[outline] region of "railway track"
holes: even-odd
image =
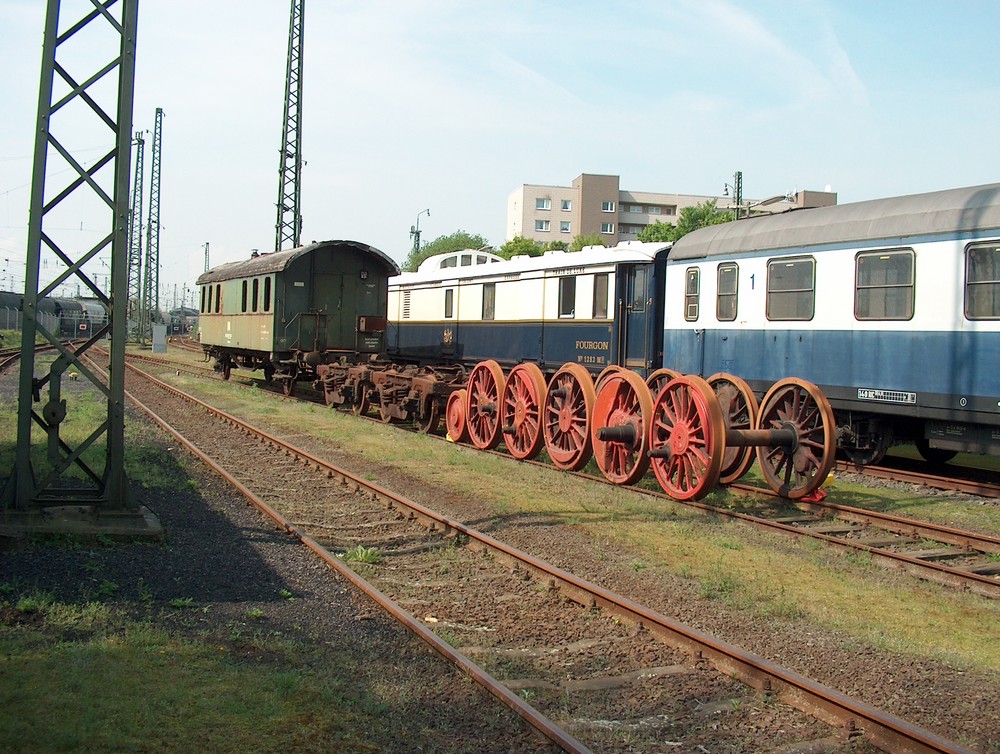
[[[420,636],[429,625],[463,639],[464,654],[486,657],[509,668],[514,660],[522,671],[493,693],[509,704],[521,704],[527,695],[543,708],[554,696],[565,718],[566,697],[591,696],[583,712],[568,715],[570,725],[585,738],[598,736],[621,714],[621,689],[627,689],[635,732],[652,726],[659,741],[676,734],[677,720],[694,738],[724,711],[729,735],[740,735],[739,708],[749,715],[761,713],[761,698],[733,686],[731,681],[703,677],[703,660],[766,693],[766,699],[787,701],[838,727],[844,739],[861,738],[890,751],[963,751],[960,747],[689,628],[392,493],[273,438],[265,439],[285,460],[280,463],[249,456],[248,433],[260,434],[234,418],[213,411],[235,436],[222,439],[216,422],[206,431],[214,447],[235,447],[249,469],[270,468],[284,489],[257,494],[259,506],[333,565],[339,560],[329,553],[356,547],[355,542],[373,542],[390,568],[371,569],[383,576],[375,592],[394,594],[424,617],[411,629]],[[653,701],[646,692],[652,687],[661,710],[665,688],[689,688],[700,683],[699,698],[717,700],[701,704],[697,715],[671,709],[672,728],[663,717],[633,708]],[[331,501],[319,506],[299,497],[289,506],[288,485],[312,491],[331,485]],[[187,422],[190,431],[206,432],[203,414],[182,406],[170,414]],[[609,698],[609,714],[595,713],[593,696]],[[601,620],[601,632],[590,612],[596,607],[615,620]],[[492,605],[482,595],[499,582],[499,596]],[[413,534],[413,521],[423,522],[431,534]],[[822,738],[823,729],[786,725]],[[160,383],[174,401],[180,392]],[[556,627],[570,631],[560,639],[552,635]],[[587,609],[567,608],[565,597]],[[559,745],[572,752],[575,744],[564,739]],[[532,634],[529,628],[542,623],[542,631]],[[310,477],[295,482],[300,472]],[[700,659],[692,668],[690,656]],[[711,734],[718,741],[718,727]]]
[[[864,554],[885,567],[905,572],[923,579],[991,598],[1000,598],[1000,537],[943,526],[929,522],[818,500],[783,500],[771,490],[735,482],[727,487],[735,493],[761,501],[740,510],[696,501],[677,500],[657,491],[634,486],[638,492],[709,514],[740,521],[753,526],[791,536],[809,537],[836,548]],[[130,354],[129,358],[171,367],[178,363],[166,359]],[[605,477],[584,472],[571,472],[599,484],[611,484]],[[187,367],[185,371],[201,375],[212,373],[212,369]],[[322,394],[306,397],[304,389],[301,398],[322,404]],[[526,463],[551,468],[545,461],[533,460]],[[506,457],[511,457],[502,450],[488,451]],[[379,419],[363,417],[375,422]]]

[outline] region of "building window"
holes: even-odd
[[[671,206],[665,208],[664,213],[667,215],[675,215],[676,213],[676,207]]]
[[[648,214],[657,215],[661,214],[661,208],[658,206],[648,206]]]
[[[644,211],[642,205],[631,205],[629,208],[629,212],[635,214],[640,214]]]
[[[267,276],[264,280],[264,311],[267,312],[271,311],[271,278]]]
[[[571,318],[575,316],[576,277],[571,276],[568,276],[559,278],[559,318]]]
[[[700,271],[697,267],[687,268],[686,274],[685,289],[685,321],[697,321],[699,316]]]
[[[551,200],[548,198],[536,198],[535,203],[535,210],[550,210],[551,206]]]
[[[615,229],[614,223],[601,223],[601,233],[608,234],[613,234]]]
[[[568,199],[562,199],[561,202],[561,211],[572,211],[572,201]]]
[[[257,312],[259,309],[259,279],[255,278],[252,282],[252,311]]]
[[[454,289],[445,289],[445,298],[444,315],[445,319],[454,317]]]
[[[608,316],[609,273],[599,273],[594,275],[594,291],[593,314],[593,319],[606,319]]]
[[[495,297],[496,283],[485,283],[483,286],[483,294],[482,317],[483,321],[495,319]]]
[[[787,321],[810,321],[814,315],[815,293],[815,260],[810,258],[770,260],[768,264],[766,303],[766,315],[768,320]]]
[[[615,202],[611,201],[602,202],[601,211],[604,212],[615,212]]]
[[[571,232],[571,226],[569,221],[560,221],[560,232],[567,233]]]
[[[550,220],[535,220],[535,230],[539,232],[548,232],[550,229]]]
[[[718,265],[717,296],[717,320],[722,321],[735,321],[737,314],[738,280],[738,268],[736,264],[730,263],[726,263]]]
[[[968,319],[1000,319],[1000,244],[993,242],[984,244],[977,244],[969,246],[966,255],[966,273],[965,314]]]
[[[248,281],[244,280],[243,279],[242,284],[241,311],[245,313],[248,311]]]
[[[914,297],[914,255],[912,250],[896,250],[859,253],[856,259],[855,315],[858,320],[909,320],[913,317]]]

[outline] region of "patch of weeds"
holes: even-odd
[[[850,552],[846,554],[846,560],[850,564],[867,568],[872,565],[872,554],[866,551],[860,551],[858,552]]]
[[[691,565],[687,563],[682,563],[678,571],[680,576],[686,579],[690,579],[692,576],[692,570]]]
[[[369,548],[362,545],[359,545],[347,551],[343,555],[344,559],[349,562],[359,562],[373,565],[381,563],[381,555],[378,549],[373,547]]]
[[[518,691],[518,695],[521,699],[529,704],[537,698],[537,692],[533,689],[524,688]]]
[[[253,608],[247,611],[247,617],[256,620],[261,620],[264,616],[264,611],[259,608]]]
[[[723,539],[718,542],[719,546],[725,549],[736,550],[743,550],[743,544],[735,540]]]
[[[742,705],[742,700],[738,698],[730,700],[730,704],[733,712],[738,712]]]
[[[279,592],[279,596],[287,600],[293,600],[294,596],[292,592],[286,589],[281,589]]]
[[[787,595],[784,586],[782,586],[777,596],[772,599],[767,601],[763,608],[764,614],[768,616],[792,620],[804,617],[805,612],[799,604],[793,599]]]
[[[442,627],[434,629],[436,634],[439,638],[450,646],[456,648],[461,645],[459,637],[453,632],[446,628]]]
[[[631,569],[637,573],[648,567],[648,565],[640,560],[633,560],[630,564]]]
[[[181,598],[174,598],[170,600],[169,604],[172,608],[179,609],[186,609],[196,607],[194,599],[190,597],[185,597]]]
[[[735,575],[724,570],[720,561],[709,574],[699,579],[700,589],[700,596],[707,599],[728,598],[735,594],[741,587],[739,580]]]
[[[144,579],[140,577],[137,585],[137,589],[140,601],[147,604],[153,601],[153,595],[147,584],[145,583]]]
[[[27,615],[36,614],[45,610],[53,604],[53,597],[50,593],[40,592],[34,594],[22,596],[16,603],[15,608],[18,612]]]
[[[104,599],[112,599],[119,589],[119,585],[112,581],[105,579],[98,585],[95,591],[95,595],[99,598]]]

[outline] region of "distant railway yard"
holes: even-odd
[[[101,605],[217,652],[213,660],[244,671],[297,679],[294,708],[277,710],[274,698],[252,700],[246,719],[220,712],[212,727],[233,728],[232,746],[255,739],[259,750],[295,749],[322,751],[1000,751],[996,699],[1000,697],[1000,603],[996,599],[1000,510],[994,498],[879,480],[837,468],[816,499],[778,504],[756,469],[731,488],[720,487],[696,504],[669,500],[649,478],[630,488],[605,483],[593,462],[576,474],[445,441],[443,437],[329,409],[300,390],[301,401],[265,387],[260,373],[234,370],[230,382],[218,378],[197,353],[172,344],[165,357],[134,353],[130,363],[214,407],[211,411],[130,371],[125,388],[232,476],[259,508],[247,507],[186,450],[130,407],[128,472],[141,501],[164,522],[166,544],[66,547],[57,541],[23,541],[0,555],[4,634],[10,641],[28,631],[52,652],[64,642],[86,643],[93,626],[61,627],[55,605]],[[4,458],[12,457],[17,399],[4,401]],[[0,391],[16,397],[16,368],[0,372]],[[66,396],[83,403],[92,385],[64,384]],[[195,731],[201,718],[182,703],[177,711]],[[263,441],[240,421],[271,437]],[[807,526],[812,536],[788,536]]]

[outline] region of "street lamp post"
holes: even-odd
[[[420,235],[419,222],[421,215],[425,214],[429,217],[430,215],[429,208],[418,213],[414,226],[411,226],[410,235],[413,240],[412,252],[415,258],[419,252],[420,246]]]

